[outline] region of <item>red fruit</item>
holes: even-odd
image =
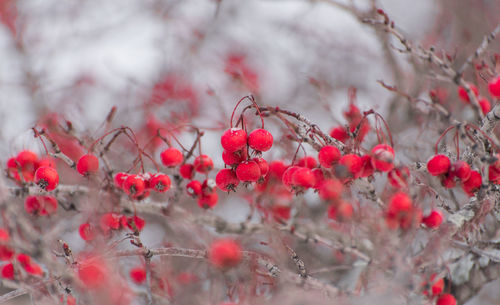
[[[58,203],[55,197],[49,196],[28,196],[25,201],[24,207],[27,213],[37,215],[48,215],[54,213],[57,209]]]
[[[14,255],[14,251],[10,248],[9,247],[4,245],[0,245],[0,261],[11,260]]]
[[[174,167],[182,163],[183,161],[183,156],[181,152],[177,149],[172,147],[166,149],[160,154],[160,158],[163,164],[167,167]]]
[[[443,175],[441,177],[441,183],[443,187],[450,189],[455,187],[456,185],[456,183],[453,175],[449,173],[445,175]]]
[[[194,168],[197,172],[202,173],[207,173],[211,170],[212,170],[214,165],[212,160],[209,156],[205,155],[201,155],[194,159]]]
[[[95,229],[88,223],[84,223],[80,225],[79,230],[79,234],[81,238],[85,241],[90,241],[94,239],[96,234],[95,231]]]
[[[107,232],[111,230],[118,230],[120,227],[120,216],[119,214],[111,213],[107,213],[103,215],[102,214],[100,221],[100,225],[101,229],[105,232]]]
[[[337,221],[347,220],[351,219],[353,214],[353,207],[349,203],[343,202],[338,203],[340,204],[335,205],[333,204],[328,207],[328,218],[329,218],[333,220],[339,220]]]
[[[14,268],[12,263],[9,263],[1,267],[1,276],[6,279],[14,279]]]
[[[145,220],[138,216],[134,215],[134,216],[126,218],[126,223],[125,225],[121,224],[124,226],[126,225],[130,230],[134,231],[137,229],[140,233],[144,227],[146,223]]]
[[[198,204],[200,207],[205,209],[212,208],[217,204],[218,200],[218,194],[215,192],[211,192],[213,193],[202,193],[200,197],[199,195],[198,202]]]
[[[182,178],[191,180],[194,176],[194,166],[191,164],[187,163],[182,165],[181,165],[179,169],[179,172]]]
[[[231,152],[224,150],[222,154],[222,158],[224,163],[229,166],[233,167],[246,160],[247,158],[247,152],[244,148],[243,150],[235,151],[236,152]]]
[[[287,167],[283,162],[284,161],[277,160],[276,161],[272,161],[269,165],[269,172],[270,176],[280,181],[282,180],[283,173],[286,171]]]
[[[449,171],[451,164],[450,160],[446,155],[438,154],[440,155],[436,155],[428,161],[427,166],[428,171],[431,175],[436,176],[447,173]]]
[[[24,151],[19,152],[15,160],[17,165],[22,169],[20,170],[25,170],[34,171],[38,160],[38,155],[33,152],[29,150],[22,150]]]
[[[55,169],[50,167],[44,166],[45,167],[40,167],[36,170],[35,175],[35,183],[37,184],[43,189],[47,191],[51,191],[55,189],[57,186],[59,182],[59,176],[56,170]]]
[[[123,188],[126,193],[132,197],[138,197],[142,195],[146,189],[146,183],[144,179],[138,175],[129,175],[125,180],[123,184]]]
[[[315,184],[315,176],[311,169],[310,169],[306,167],[299,167],[292,175],[292,186],[297,187],[303,189],[307,189],[313,187]]]
[[[292,183],[292,177],[295,171],[296,171],[301,168],[297,166],[289,166],[285,171],[282,176],[282,182],[285,186],[290,187],[291,187]]]
[[[56,164],[55,160],[51,157],[44,157],[37,162],[36,167],[36,168],[40,167],[45,166],[56,168]]]
[[[327,179],[329,180],[325,180],[319,188],[319,196],[321,199],[326,201],[330,200],[334,200],[339,199],[342,193],[343,185],[339,180],[335,179]]]
[[[271,207],[271,212],[273,213],[273,217],[277,220],[285,220],[285,221],[290,219],[291,210],[290,206],[278,205],[273,205],[272,209]]]
[[[223,148],[229,152],[234,152],[242,149],[246,146],[247,142],[247,136],[246,132],[242,129],[238,128],[233,128],[226,130],[221,137],[221,144]]]
[[[81,175],[86,176],[97,172],[99,168],[99,161],[97,157],[91,154],[86,154],[88,155],[83,155],[78,161],[76,166],[77,170]]]
[[[418,210],[414,209],[411,198],[406,194],[402,192],[398,192],[392,197],[387,209],[386,216],[386,222],[389,228],[395,229],[398,227],[405,229],[409,228],[413,222],[418,216]]]
[[[371,150],[372,158],[372,164],[375,169],[379,171],[386,172],[391,170],[394,166],[394,162],[395,154],[393,149],[391,146],[384,144],[378,144]]]
[[[236,190],[235,189],[239,183],[240,182],[236,175],[236,174],[233,170],[229,169],[221,169],[217,174],[215,180],[217,185],[221,190],[227,192]]]
[[[297,165],[300,167],[306,167],[310,169],[317,167],[317,162],[315,158],[311,156],[305,156],[298,161]]]
[[[444,288],[444,280],[445,279],[441,278],[436,281],[435,280],[436,274],[432,274],[430,278],[430,281],[434,283],[432,284],[431,288],[431,292],[433,296],[435,296],[439,295],[443,292]]]
[[[347,154],[340,158],[339,163],[339,165],[345,167],[348,172],[354,177],[358,177],[362,168],[363,163],[361,158],[357,155],[353,154]]]
[[[439,227],[443,220],[443,218],[442,213],[436,210],[432,210],[430,214],[427,216],[423,217],[422,222],[425,225],[429,228],[437,228]]]
[[[408,185],[407,181],[410,175],[410,170],[406,167],[398,167],[400,168],[395,168],[391,170],[388,174],[388,180],[391,185],[396,188],[398,188],[407,187]]]
[[[0,229],[0,243],[4,243],[9,241],[10,237],[8,231],[4,229]]]
[[[236,174],[239,180],[243,182],[253,182],[258,181],[261,176],[261,173],[259,165],[254,161],[244,161],[240,163],[236,169]]]
[[[193,180],[186,185],[186,190],[189,196],[196,197],[202,194],[202,186],[201,182],[197,181],[198,180]]]
[[[488,87],[490,94],[494,97],[499,98],[500,96],[500,77],[496,77],[489,82]]]
[[[229,268],[237,266],[241,262],[242,258],[242,254],[240,245],[232,239],[221,239],[212,243],[208,255],[211,262],[214,266],[221,268]]]
[[[436,305],[456,305],[456,300],[453,295],[449,294],[442,294],[438,299],[436,303]]]
[[[344,127],[340,126],[336,127],[335,127],[330,130],[330,136],[335,139],[343,143],[344,143],[349,139],[349,135]]]
[[[321,168],[316,168],[312,170],[312,172],[315,178],[315,183],[313,187],[315,189],[319,189],[323,183],[325,179],[324,174]]]
[[[327,146],[322,147],[318,154],[318,158],[319,162],[323,167],[327,168],[331,168],[334,164],[338,162],[341,157],[341,154],[338,148],[334,147],[336,146],[327,145]]]
[[[78,270],[78,277],[86,287],[90,289],[94,289],[104,285],[107,281],[108,277],[108,273],[107,269],[103,263],[97,260],[89,259],[90,260],[85,260],[80,263]]]
[[[171,186],[171,180],[168,175],[163,174],[159,173],[156,173],[150,178],[149,183],[149,187],[158,192],[165,192],[169,190]]]
[[[141,267],[138,267],[131,269],[129,274],[131,279],[137,284],[142,284],[146,279],[146,272],[145,268]]]
[[[463,161],[459,160],[457,160],[451,165],[450,169],[450,173],[451,175],[456,177],[463,181],[467,180],[470,177],[471,171],[469,164]]]
[[[489,167],[488,173],[488,177],[489,181],[491,181],[498,184],[500,181],[500,172],[495,166],[491,165]]]
[[[472,170],[469,178],[465,181],[463,181],[462,187],[465,192],[470,196],[472,196],[474,192],[478,190],[481,186],[482,182],[482,178],[480,173],[478,171]]]
[[[126,173],[120,172],[116,174],[114,178],[114,183],[116,187],[121,188],[122,188],[125,181],[128,177],[129,175]]]
[[[269,166],[266,160],[262,158],[253,158],[252,161],[256,162],[258,165],[260,169],[261,177],[262,177],[266,176],[269,171]]]
[[[470,103],[470,101],[469,97],[465,88],[461,86],[459,86],[458,90],[458,94],[461,100],[462,99],[464,102],[469,103]],[[476,86],[472,84],[469,84],[470,89],[471,89],[475,96],[478,96],[479,92]]]
[[[478,102],[483,114],[486,115],[491,109],[491,105],[488,99],[480,97],[480,100],[479,98]]]
[[[257,151],[267,151],[272,147],[273,143],[273,138],[272,134],[268,131],[264,129],[257,129],[253,131],[249,134],[248,141],[248,145],[253,149]]]
[[[373,174],[375,170],[372,161],[372,157],[369,155],[363,155],[365,156],[361,156],[362,166],[361,171],[360,169],[359,177],[368,177],[372,175],[374,175]]]
[[[25,266],[24,267],[25,271],[29,274],[30,274],[34,275],[39,276],[43,275],[43,271],[39,265],[33,262],[29,262],[31,263]]]

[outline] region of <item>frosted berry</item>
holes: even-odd
[[[478,171],[472,170],[470,176],[467,180],[463,181],[462,187],[465,192],[470,196],[481,187],[482,182],[482,178],[480,173]]]
[[[229,268],[237,266],[241,262],[242,258],[242,254],[240,245],[232,239],[221,239],[212,243],[208,255],[211,263],[215,266],[221,268]]]
[[[467,180],[470,177],[471,171],[469,164],[463,161],[459,160],[457,160],[451,165],[450,170],[451,175],[452,175],[463,181]]]
[[[215,191],[211,193],[202,193],[198,198],[198,204],[200,207],[205,209],[212,208],[217,204],[218,200],[218,195]]]
[[[315,182],[312,188],[317,189],[319,189],[324,181],[325,179],[325,177],[322,169],[320,168],[316,168],[312,170],[312,172],[315,178]]]
[[[319,196],[321,199],[326,201],[333,200],[340,198],[343,189],[343,185],[339,180],[335,179],[326,179],[319,188]]]
[[[429,228],[438,228],[441,224],[443,220],[443,217],[441,212],[433,209],[429,215],[422,218],[422,223],[428,227]]]
[[[146,188],[146,183],[144,179],[138,175],[129,175],[125,180],[123,184],[123,188],[126,193],[132,197],[138,197],[142,195],[145,192]]]
[[[102,231],[107,232],[111,230],[117,230],[119,229],[121,224],[120,221],[120,215],[115,213],[106,213],[101,216],[99,224]]]
[[[23,170],[27,170],[34,171],[35,169],[35,165],[37,164],[38,158],[37,154],[29,150],[24,150],[20,152],[19,152],[15,160],[19,167]]]
[[[127,173],[119,172],[114,177],[114,183],[116,187],[121,188],[122,188],[125,181],[128,177],[129,175]]]
[[[202,173],[207,173],[211,170],[212,170],[214,165],[212,160],[209,156],[205,155],[201,155],[194,159],[194,168],[197,172]]]
[[[55,189],[57,186],[59,182],[59,176],[57,172],[54,168],[45,166],[46,167],[40,167],[36,170],[35,175],[35,183],[41,187],[43,189],[47,191],[51,191]]]
[[[136,230],[140,232],[144,228],[146,223],[144,219],[136,215],[129,217],[122,216],[121,219],[121,226],[125,228],[126,227],[133,231],[137,231]]]
[[[394,166],[394,162],[395,154],[393,149],[391,146],[384,144],[379,144],[374,147],[371,151],[372,157],[372,164],[375,169],[379,171],[386,172],[391,170]]]
[[[389,228],[394,229],[399,227],[403,229],[407,229],[411,226],[414,221],[420,223],[419,215],[419,211],[413,207],[412,199],[406,194],[402,192],[400,192],[393,195],[388,206],[386,214],[386,222]]]
[[[188,194],[189,195],[193,197],[197,197],[197,196],[201,195],[202,191],[202,183],[197,180],[192,180],[194,181],[190,181],[186,186],[186,191]]]
[[[269,171],[269,166],[266,160],[262,158],[253,158],[252,161],[256,162],[258,165],[260,169],[261,177],[266,176]]]
[[[24,204],[25,209],[28,214],[41,215],[41,216],[46,215],[52,214],[52,213],[56,212],[58,205],[56,198],[51,196],[28,196],[25,201],[25,206]]]
[[[247,136],[246,132],[242,129],[238,128],[232,128],[227,130],[226,130],[221,137],[221,144],[224,149],[230,152],[232,152],[237,151],[242,149],[246,146],[247,142]]]
[[[310,156],[305,156],[298,161],[297,165],[300,167],[306,167],[310,169],[317,167],[317,163],[318,163],[314,157]]]
[[[464,102],[469,103],[470,103],[470,99],[465,88],[461,86],[459,86],[458,90],[458,94],[461,100],[462,99]],[[469,84],[469,86],[474,95],[477,97],[479,93],[478,89],[475,85],[471,84]]]
[[[94,239],[96,234],[93,226],[90,226],[92,225],[88,223],[84,223],[80,225],[79,230],[79,234],[81,238],[85,241],[90,241]]]
[[[299,167],[292,175],[292,186],[303,189],[307,189],[313,187],[315,184],[316,179],[314,174],[311,169],[310,169],[306,167]]]
[[[339,163],[339,165],[343,166],[348,172],[351,176],[356,177],[357,177],[360,172],[362,168],[363,163],[361,159],[358,155],[352,154],[347,154],[340,158]]]
[[[242,161],[244,162],[240,163],[236,169],[236,174],[239,180],[243,182],[253,182],[258,181],[261,176],[261,173],[259,165],[254,161]]]
[[[292,186],[292,179],[294,172],[301,168],[297,166],[291,166],[287,168],[282,175],[282,182],[285,186],[290,187]]]
[[[221,169],[217,174],[215,180],[217,185],[221,190],[227,192],[232,191],[236,190],[235,189],[238,185],[240,181],[237,177],[235,172],[233,170],[229,169]]]
[[[285,162],[278,160],[276,160],[269,163],[269,175],[281,181],[282,179],[283,173],[286,171],[287,167],[284,163]]]
[[[179,174],[180,174],[182,178],[191,180],[194,176],[194,168],[193,164],[186,163],[186,164],[181,165],[179,169]]]
[[[450,294],[442,294],[438,299],[436,303],[436,305],[456,305],[456,300],[454,296]]]
[[[231,152],[224,150],[222,154],[222,158],[224,163],[229,166],[233,167],[246,160],[247,158],[247,152],[244,148],[243,150],[235,151],[236,152]]]
[[[450,159],[445,155],[440,154],[433,157],[428,161],[427,166],[428,171],[431,175],[436,176],[447,173],[450,169],[451,163]]]
[[[375,170],[372,160],[372,157],[369,155],[363,155],[365,156],[361,156],[362,166],[362,167],[359,173],[359,177],[368,177],[373,175]]]
[[[498,98],[500,97],[500,77],[496,77],[490,81],[488,85],[488,89],[490,93],[493,97]]]
[[[181,152],[177,149],[172,147],[166,149],[160,154],[160,158],[163,164],[167,167],[174,167],[182,163],[183,161],[183,156]]]
[[[2,278],[9,279],[14,279],[14,267],[12,263],[8,263],[8,264],[2,266],[0,271]]]
[[[159,173],[155,173],[149,180],[149,187],[154,190],[158,192],[165,192],[169,190],[171,186],[171,180],[169,176],[164,174]]]
[[[83,155],[78,161],[76,167],[77,170],[81,175],[86,176],[97,172],[99,168],[99,162],[98,158],[94,155],[90,154],[86,154],[88,155]]]
[[[36,168],[44,166],[53,167],[51,168],[56,168],[56,164],[54,159],[52,157],[48,157],[48,156],[39,160],[36,165]]]
[[[341,157],[341,155],[340,151],[337,147],[328,145],[323,147],[322,147],[318,154],[318,159],[320,164],[325,168],[331,168],[334,164],[338,162]]]
[[[146,272],[145,268],[141,267],[137,267],[132,269],[131,269],[129,274],[131,279],[137,284],[141,284],[145,282],[146,278]]]
[[[263,152],[267,151],[272,147],[273,143],[273,138],[272,134],[268,131],[264,129],[257,129],[253,131],[249,134],[248,141],[248,145],[253,149],[257,151],[263,151]]]
[[[349,139],[349,135],[346,129],[342,126],[337,126],[339,127],[335,127],[330,130],[330,136],[335,139],[343,143],[344,143]]]

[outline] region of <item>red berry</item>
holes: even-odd
[[[254,161],[244,161],[240,163],[236,169],[236,174],[239,180],[243,182],[253,182],[258,181],[261,176],[261,173],[259,165]]]
[[[465,192],[470,196],[481,187],[482,182],[482,178],[480,173],[478,171],[472,170],[470,176],[467,180],[463,181],[462,187]]]
[[[131,269],[129,274],[131,279],[137,284],[142,284],[146,279],[146,272],[145,268],[141,267],[138,267]]]
[[[410,172],[408,168],[406,167],[398,167],[400,168],[395,168],[391,170],[388,174],[388,180],[391,185],[396,188],[401,188],[409,186],[407,181],[410,176]]]
[[[442,213],[436,210],[432,210],[430,214],[427,216],[423,217],[422,222],[425,225],[429,228],[437,228],[441,225],[443,218]]]
[[[273,177],[280,181],[282,180],[283,173],[286,171],[287,167],[283,162],[284,161],[277,160],[276,161],[272,161],[269,165],[269,175]]]
[[[253,131],[249,134],[248,141],[248,145],[253,149],[257,151],[267,151],[272,147],[273,143],[273,138],[272,134],[268,131],[264,129],[257,129]]]
[[[197,172],[202,173],[207,173],[211,170],[212,170],[214,165],[212,160],[209,156],[205,155],[201,155],[194,159],[194,168]]]
[[[236,190],[235,189],[239,183],[240,182],[236,175],[236,174],[233,170],[229,169],[221,169],[217,174],[215,180],[217,185],[221,190],[227,192]]]
[[[375,169],[379,171],[386,172],[391,170],[394,166],[394,162],[395,154],[393,149],[391,146],[384,144],[378,144],[371,150],[372,158],[372,164]]]
[[[14,255],[14,251],[12,249],[5,245],[0,245],[0,261],[2,261],[11,260]]]
[[[5,230],[0,228],[0,243],[4,243],[9,241],[10,237],[8,231]]]
[[[291,210],[290,206],[278,205],[273,205],[272,209],[271,207],[271,212],[273,213],[273,217],[278,220],[286,220],[290,219]]]
[[[310,169],[306,167],[299,167],[292,175],[292,186],[297,187],[303,189],[307,189],[313,187],[315,184],[315,176],[311,169]]]
[[[111,213],[106,213],[101,216],[100,223],[100,228],[105,232],[107,232],[111,230],[118,230],[120,227],[120,216],[119,214]]]
[[[491,109],[491,105],[488,99],[480,97],[478,101],[478,102],[483,114],[486,115]]]
[[[217,204],[218,200],[218,194],[215,192],[211,192],[213,193],[202,193],[200,197],[199,195],[198,202],[198,204],[200,207],[205,209],[212,208]]]
[[[194,176],[194,166],[191,164],[187,163],[182,165],[181,165],[179,169],[179,172],[182,178],[191,180]]]
[[[247,142],[247,136],[246,132],[242,129],[238,128],[232,128],[227,130],[226,130],[221,137],[221,144],[223,148],[229,152],[232,152],[237,151],[242,149],[246,146]]]
[[[319,189],[324,181],[325,179],[323,171],[321,168],[316,168],[312,170],[312,172],[315,178],[315,183],[313,187],[315,189]]]
[[[438,299],[436,303],[436,305],[456,305],[456,300],[454,296],[450,294],[442,294]]]
[[[289,166],[285,171],[282,176],[282,182],[285,186],[290,187],[291,187],[292,183],[292,177],[295,171],[296,171],[302,167],[294,166]]]
[[[1,267],[1,276],[6,279],[14,279],[14,268],[12,263],[9,263]]]
[[[467,180],[470,177],[471,171],[469,164],[463,161],[459,160],[457,160],[451,165],[450,169],[450,173],[451,175],[456,177],[463,181]]]
[[[469,97],[465,88],[461,86],[459,86],[458,90],[458,94],[461,100],[462,99],[464,102],[469,103],[470,103],[470,101]],[[475,96],[478,96],[479,92],[476,86],[472,84],[469,84],[470,89],[471,89]]]
[[[55,160],[51,157],[44,157],[37,162],[36,167],[36,168],[40,167],[45,166],[56,168],[56,164]]]
[[[444,288],[444,280],[443,278],[439,278],[436,282],[435,280],[436,274],[432,274],[430,278],[431,283],[433,283],[431,287],[431,292],[433,296],[435,296],[439,295],[443,292]]]
[[[441,183],[443,187],[450,189],[455,187],[456,185],[455,178],[454,180],[454,175],[453,175],[449,173],[445,175],[442,175],[441,178]]]
[[[78,277],[81,281],[87,288],[92,289],[98,288],[102,286],[107,282],[108,278],[108,271],[106,267],[103,262],[93,259],[88,259],[80,262],[78,270]]]
[[[262,158],[253,158],[252,161],[256,162],[258,165],[260,169],[261,177],[266,176],[269,171],[269,166],[266,160]]]
[[[24,150],[20,152],[19,153],[15,160],[19,167],[23,170],[35,171],[34,170],[38,160],[38,158],[37,154],[29,150]]]
[[[90,241],[94,239],[95,237],[95,229],[88,223],[84,223],[80,225],[79,230],[79,234],[81,238],[85,241]]]
[[[24,207],[27,213],[31,214],[40,215],[48,215],[54,213],[57,209],[58,203],[55,197],[49,196],[30,196],[26,198]]]
[[[51,191],[55,189],[57,186],[59,182],[59,176],[57,172],[54,168],[45,166],[46,167],[40,167],[36,170],[35,175],[35,183],[37,184],[43,189],[47,191]]]
[[[328,207],[328,218],[332,219],[333,220],[339,220],[337,221],[347,220],[351,219],[353,214],[353,208],[351,204],[342,201],[338,204],[337,205],[333,204]]]
[[[359,177],[367,177],[372,176],[375,170],[375,169],[372,162],[372,157],[369,155],[363,155],[365,156],[361,156],[362,166],[362,167],[359,173]]]
[[[427,166],[428,171],[431,175],[436,176],[447,173],[449,171],[451,164],[450,160],[446,155],[438,154],[440,155],[436,155],[428,161]]]
[[[122,226],[127,227],[131,230],[135,231],[137,229],[140,233],[144,227],[146,223],[144,219],[138,216],[134,215],[134,216],[126,218],[125,219],[126,224],[122,224]],[[123,215],[122,218],[123,220]]]
[[[163,174],[159,173],[156,173],[150,178],[149,183],[149,187],[158,192],[165,192],[169,190],[171,186],[171,180],[168,175]]]
[[[334,146],[328,145],[323,147],[322,147],[318,154],[318,158],[319,162],[323,167],[327,168],[331,168],[334,164],[338,162],[341,157],[341,154],[338,148]]]
[[[242,260],[242,255],[241,248],[239,244],[233,240],[229,239],[223,239],[213,242],[209,251],[209,258],[212,264],[217,267],[222,268],[229,268],[237,266]]]
[[[339,199],[342,193],[343,185],[339,180],[335,179],[327,179],[329,180],[325,180],[319,188],[319,196],[321,199],[326,201]]]
[[[186,190],[189,196],[196,197],[202,194],[202,183],[197,180],[193,180],[186,185]]]
[[[343,143],[345,143],[349,138],[349,134],[348,134],[346,129],[342,126],[337,126],[339,127],[335,127],[330,130],[330,136],[335,139]]]
[[[247,153],[246,149],[242,149],[244,150],[234,151],[236,152],[231,152],[224,150],[222,154],[222,158],[224,163],[229,166],[233,167],[246,160],[247,158]]]
[[[358,155],[352,154],[347,154],[340,158],[339,162],[339,166],[340,165],[346,168],[346,169],[353,177],[357,177],[360,172],[362,168],[363,163],[361,159]]]
[[[386,222],[389,228],[395,229],[398,227],[405,229],[409,228],[414,221],[416,222],[417,218],[419,218],[418,210],[413,208],[413,204],[411,198],[406,194],[402,192],[398,192],[392,197],[387,209],[386,214]],[[420,219],[418,219],[418,223],[420,223]]]
[[[488,87],[490,94],[494,97],[499,98],[500,96],[500,77],[496,77],[489,82]]]
[[[141,176],[137,175],[129,175],[125,180],[123,184],[123,188],[126,193],[132,197],[136,198],[142,195],[146,189],[146,183],[144,179]]]
[[[98,171],[99,165],[99,161],[97,157],[91,154],[86,154],[88,155],[83,155],[78,161],[76,166],[77,170],[81,175],[86,176],[90,174],[92,174]]]
[[[311,156],[305,156],[298,161],[297,165],[300,167],[306,167],[310,169],[317,167],[317,162],[315,158]]]
[[[129,175],[126,173],[120,172],[116,174],[114,178],[114,183],[116,187],[121,188],[122,188],[125,181],[128,177]]]
[[[177,149],[172,147],[165,149],[160,155],[161,160],[164,165],[168,167],[174,167],[182,163],[183,161],[183,156],[181,152]]]

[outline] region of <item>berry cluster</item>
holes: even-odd
[[[34,182],[46,191],[51,191],[55,189],[59,182],[59,176],[57,171],[55,168],[55,162],[49,157],[39,159],[37,154],[28,150],[23,150],[15,157],[8,159],[7,164],[7,171],[10,177],[19,183],[28,182]]]
[[[427,164],[427,170],[431,175],[439,177],[442,185],[446,188],[451,188],[455,187],[457,182],[460,182],[464,191],[471,197],[481,187],[482,181],[481,174],[477,171],[470,168],[469,164],[461,160],[457,160],[452,164],[448,156],[441,154],[439,154],[432,157]]]
[[[165,174],[159,173],[151,174],[153,173],[139,174],[129,174],[120,172],[115,175],[114,180],[115,186],[121,189],[128,195],[132,198],[137,200],[141,200],[149,197],[151,189],[156,192],[161,193],[165,192],[169,190],[171,186],[171,180],[169,176]]]
[[[0,261],[9,261],[8,263],[1,266],[0,269],[0,273],[1,277],[5,279],[12,280],[19,276],[25,276],[25,274],[21,272],[21,269],[27,274],[34,276],[41,277],[44,273],[41,267],[35,262],[32,259],[29,255],[22,253],[16,255],[14,250],[9,246],[10,236],[8,232],[4,229],[0,229]],[[19,267],[23,268],[18,269]]]

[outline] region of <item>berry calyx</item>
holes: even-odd
[[[371,151],[372,157],[372,164],[375,169],[382,172],[386,172],[391,170],[394,166],[394,162],[395,154],[393,149],[391,146],[384,144],[379,144],[374,147]]]
[[[129,175],[125,180],[123,183],[123,188],[124,190],[129,196],[134,197],[138,197],[142,195],[146,189],[146,183],[144,179],[141,176],[137,175]]]
[[[57,186],[59,182],[59,176],[57,172],[54,168],[45,166],[44,167],[40,167],[36,170],[35,175],[35,183],[41,187],[43,189],[47,191],[51,191],[55,189]]]
[[[248,137],[248,145],[253,149],[257,151],[261,151],[263,152],[267,151],[272,147],[273,143],[273,138],[272,134],[268,131],[264,129],[257,129],[253,131],[252,131]]]
[[[449,158],[445,155],[439,154],[440,155],[436,155],[428,161],[427,166],[428,171],[431,175],[436,176],[447,173],[450,168],[451,164],[451,162]]]
[[[227,130],[226,130],[221,137],[221,144],[223,148],[229,152],[232,152],[237,151],[242,149],[246,146],[247,142],[247,136],[246,132],[242,129],[238,128],[231,128]]]
[[[261,176],[261,171],[259,165],[254,161],[244,161],[240,163],[236,169],[236,174],[238,179],[243,182],[253,182],[258,181]]]
[[[219,268],[229,268],[237,266],[241,262],[242,258],[242,254],[240,245],[232,239],[222,239],[212,243],[209,252],[209,259],[213,265]]]
[[[422,218],[422,223],[429,228],[438,228],[441,224],[443,220],[443,217],[441,212],[433,209],[429,215]]]
[[[233,191],[235,190],[238,185],[240,181],[237,177],[235,172],[233,170],[229,169],[221,169],[217,174],[215,180],[217,185],[221,190],[226,192]]]
[[[321,166],[325,168],[330,168],[340,160],[341,156],[340,150],[336,147],[334,146],[329,145],[322,147],[318,154],[318,159]]]
[[[81,175],[86,176],[97,172],[99,168],[99,162],[98,158],[94,155],[90,154],[86,154],[88,155],[83,155],[78,161],[76,167],[77,170]]]
[[[171,186],[171,180],[169,176],[164,174],[159,173],[155,173],[149,180],[149,187],[158,192],[165,192],[169,190]]]
[[[201,155],[194,159],[194,168],[197,172],[202,173],[207,173],[211,170],[212,170],[214,165],[212,160],[209,156],[205,155]]]
[[[160,158],[163,164],[167,167],[174,167],[182,163],[184,158],[182,154],[178,149],[171,147],[166,149],[160,154]]]

